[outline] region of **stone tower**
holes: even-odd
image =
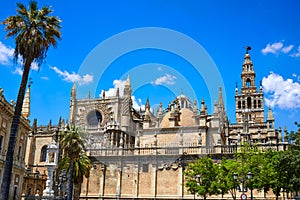
[[[248,46],[246,48],[246,53],[244,57],[244,61],[242,67],[242,71],[241,75],[242,83],[241,91],[238,90],[238,86],[236,86],[235,94],[236,108],[236,122],[241,123],[246,121],[251,122],[264,123],[264,113],[263,96],[262,85],[258,91],[255,82],[255,77],[256,75],[254,69],[253,64],[250,58],[249,50],[252,48]]]

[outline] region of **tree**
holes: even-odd
[[[284,152],[284,154],[279,158],[283,159],[282,163],[285,163],[284,168],[287,173],[287,177],[288,175],[287,182],[283,185],[288,188],[284,188],[286,191],[295,192],[297,197],[300,189],[300,175],[299,177],[300,171],[300,124],[297,122],[295,122],[297,129],[296,131],[291,131],[288,135],[287,139],[288,138],[291,143],[289,146],[288,150]],[[277,162],[276,164],[281,164]]]
[[[67,200],[72,200],[73,194],[73,182],[75,179],[79,174],[79,169],[78,158],[80,161],[80,158],[81,154],[84,149],[84,141],[82,138],[79,128],[75,127],[76,126],[72,126],[65,132],[61,132],[62,139],[61,139],[60,143],[65,155],[66,159],[68,159],[69,163],[68,170],[68,176],[67,189],[68,187],[67,196]],[[75,172],[75,177],[73,176],[74,174]]]
[[[84,177],[88,178],[90,174],[90,170],[92,166],[91,161],[88,157],[84,151],[81,151],[78,158],[74,160],[74,167],[72,176],[73,180],[72,180],[75,185],[75,194],[75,198],[73,199],[79,199],[79,196],[81,192],[81,185],[83,181],[83,177]],[[69,171],[70,163],[70,158],[67,156],[66,155],[59,163],[59,169],[61,170],[66,169],[64,170]]]
[[[31,64],[35,61],[40,67],[40,65],[46,57],[47,50],[51,46],[57,47],[57,40],[61,38],[60,30],[61,26],[60,24],[61,20],[58,18],[53,16],[49,16],[53,11],[48,7],[44,7],[39,10],[36,2],[30,1],[28,10],[25,5],[17,2],[17,14],[13,16],[10,16],[1,23],[5,25],[5,30],[7,32],[7,37],[14,37],[15,41],[14,60],[17,61],[20,55],[22,59],[23,67],[23,73],[13,117],[11,126],[8,150],[7,150],[0,195],[0,199],[8,199],[10,186],[13,162],[15,145],[18,132],[18,128],[21,115],[23,102]]]
[[[228,192],[231,194],[233,199],[236,200],[236,190],[239,184],[234,178],[234,173],[237,173],[240,167],[239,163],[235,160],[226,159],[224,156],[219,166],[218,175],[217,177],[218,181],[218,187],[221,191],[222,196]]]
[[[203,196],[204,200],[206,200],[207,196],[208,195],[219,194],[217,179],[218,168],[217,164],[214,164],[211,158],[205,157],[198,159],[195,163],[191,163],[187,166],[187,170],[185,171],[185,175],[187,179],[186,185],[188,189],[190,192],[194,192],[198,194]]]
[[[272,180],[271,181],[271,187],[273,191],[273,192],[276,196],[276,200],[277,200],[280,194],[281,189],[291,190],[290,179],[292,174],[290,174],[293,166],[291,166],[290,158],[291,158],[286,152],[280,151],[278,152],[276,152],[271,161],[272,165],[274,169],[274,175]]]

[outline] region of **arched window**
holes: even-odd
[[[0,153],[2,151],[4,143],[4,138],[1,134],[0,139]]]
[[[256,108],[257,107],[256,100],[254,100],[254,108]]]
[[[245,101],[242,101],[242,108],[245,109]]]
[[[241,101],[238,101],[238,109],[241,109]]]
[[[251,109],[251,97],[248,97],[247,100],[247,108],[250,109]]]
[[[46,145],[42,147],[41,152],[40,162],[46,162],[47,149],[47,145]]]
[[[22,152],[22,146],[19,146],[17,158],[19,161],[20,159],[22,155],[21,156]]]
[[[247,78],[246,81],[246,85],[247,87],[251,86],[251,82],[250,78]]]
[[[90,112],[87,117],[87,121],[89,125],[98,125],[98,123],[102,121],[102,116],[100,112],[96,110],[94,110]]]
[[[258,108],[261,108],[261,100],[258,100]]]

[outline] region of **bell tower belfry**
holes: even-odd
[[[254,69],[253,64],[250,58],[249,50],[251,50],[251,46],[246,46],[246,53],[244,57],[244,61],[242,67],[242,74],[241,72],[242,85],[240,93],[237,85],[235,90],[236,112],[236,122],[241,123],[247,121],[247,122],[262,123],[264,122],[264,112],[263,97],[263,93],[261,83],[258,91],[255,82],[255,77],[256,75]]]

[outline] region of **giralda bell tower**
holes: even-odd
[[[264,112],[263,97],[263,93],[261,83],[258,91],[255,82],[255,77],[256,75],[254,69],[253,64],[250,58],[249,50],[251,50],[251,46],[246,46],[246,53],[244,57],[244,61],[242,67],[242,71],[241,75],[242,83],[241,91],[240,92],[237,85],[235,92],[236,110],[236,122],[241,123],[246,121],[252,123],[264,123]]]

